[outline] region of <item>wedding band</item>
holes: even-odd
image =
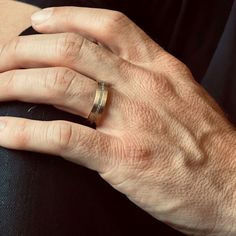
[[[105,108],[107,102],[108,96],[108,86],[105,82],[101,81],[102,82],[98,82],[98,86],[97,87],[96,92],[92,109],[88,117],[88,120],[92,123],[93,123],[97,124],[100,119],[103,112]]]

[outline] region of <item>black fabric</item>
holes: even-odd
[[[126,197],[114,190],[99,177],[97,173],[65,161],[60,158],[33,153],[0,149],[0,235],[7,236],[13,236],[17,235],[28,236],[55,235],[59,236],[72,235],[113,235],[182,235],[157,221],[130,202]],[[183,61],[190,67],[199,82],[205,73],[220,39],[230,12],[233,0],[198,1],[170,0],[130,1],[92,0],[56,1],[39,1],[24,1],[42,7],[58,5],[68,5],[109,8],[122,11],[144,29],[149,35],[166,49]],[[84,120],[75,116],[57,110],[49,106],[44,106],[14,102],[0,104],[0,116],[4,115],[17,116],[42,120],[64,119],[86,124]],[[221,86],[221,82],[213,89],[215,82],[209,82],[218,75],[208,71],[203,81],[209,91],[214,95],[217,88]],[[24,34],[31,34],[35,33],[32,29],[28,29]],[[228,109],[230,115],[235,103],[227,104],[232,106]],[[223,73],[219,80],[224,81]],[[232,86],[231,93],[236,90]],[[215,70],[211,64],[211,71]],[[219,100],[224,99],[220,95]]]
[[[225,31],[221,39],[217,49],[214,55],[208,70],[202,82],[202,84],[217,101],[222,107],[230,120],[236,125],[236,1],[235,1],[232,9],[231,14],[226,26]]]

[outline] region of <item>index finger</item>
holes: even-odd
[[[163,49],[153,41],[151,39],[147,34],[126,16],[121,12],[103,9],[75,7],[55,7],[53,8],[48,8],[38,12],[32,16],[32,25],[38,32],[45,33],[72,32],[80,33],[82,35],[87,38],[91,38],[96,41],[101,43],[110,49],[116,54],[129,61],[138,61],[145,58],[147,60],[151,62],[156,55],[156,51]]]

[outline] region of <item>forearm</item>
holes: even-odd
[[[30,18],[33,12],[37,11],[38,9],[37,7],[27,4],[21,3],[21,2],[6,0],[0,0],[0,44],[3,44],[7,42],[20,34],[23,30],[27,28],[31,25]]]

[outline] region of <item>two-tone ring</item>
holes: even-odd
[[[107,103],[108,97],[108,84],[104,83],[106,82],[100,81],[102,82],[98,82],[98,86],[97,87],[96,92],[92,109],[88,117],[88,119],[91,123],[95,123],[97,125],[101,119],[102,115],[102,114],[104,111]]]

